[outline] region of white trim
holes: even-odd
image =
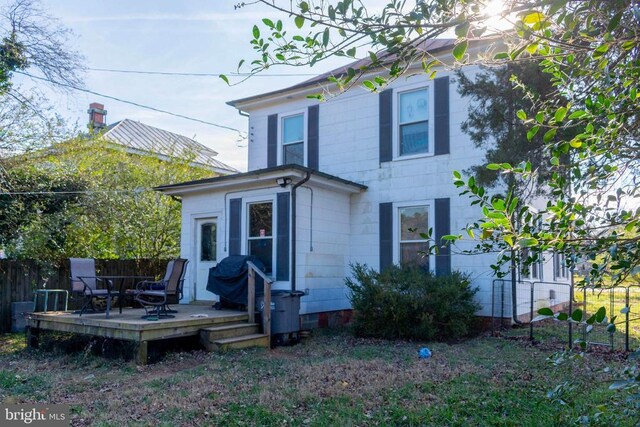
[[[434,142],[435,138],[434,123],[434,98],[433,81],[426,82],[422,81],[410,85],[402,86],[401,90],[394,89],[392,100],[392,124],[393,128],[392,137],[392,155],[393,161],[399,161],[434,156]],[[421,89],[426,89],[428,97],[428,148],[427,152],[408,155],[400,155],[400,146],[399,117],[400,113],[399,108],[399,103],[400,95],[408,92],[412,92]]]
[[[278,114],[277,139],[277,165],[283,165],[284,159],[283,151],[284,147],[283,140],[283,127],[284,119],[299,115],[303,115],[303,165],[300,165],[306,167],[308,163],[307,155],[308,133],[308,108],[304,108]]]
[[[427,206],[428,218],[428,222],[427,226],[433,230],[432,239],[435,239],[435,204],[434,199],[426,199],[422,200],[401,202],[393,202],[392,207],[393,234],[392,238],[393,244],[393,264],[399,264],[400,252],[400,226],[399,209],[411,207]],[[428,260],[429,266],[429,270],[435,272],[435,254],[430,254]],[[432,240],[428,244],[433,245]]]

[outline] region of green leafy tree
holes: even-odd
[[[8,172],[14,189],[21,188],[25,194],[15,191],[2,196],[4,214],[2,218],[5,223],[15,225],[2,237],[9,256],[25,258],[47,258],[54,263],[71,256],[129,259],[176,257],[179,253],[181,213],[180,203],[153,190],[158,185],[208,177],[212,172],[191,164],[189,156],[161,160],[152,155],[132,154],[97,137],[92,139],[80,138],[55,145],[49,149],[16,158]]]

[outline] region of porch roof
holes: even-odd
[[[251,189],[277,186],[276,180],[280,178],[288,178],[293,185],[309,176],[308,184],[347,193],[357,193],[367,189],[366,185],[347,180],[336,176],[298,165],[282,165],[279,166],[230,175],[159,186],[153,189],[169,195],[180,196],[190,193],[233,189]]]

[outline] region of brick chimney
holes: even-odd
[[[104,108],[104,105],[99,103],[94,102],[89,105],[89,110],[87,111],[89,114],[89,121],[88,128],[92,131],[99,131],[106,127],[106,116],[107,112]]]

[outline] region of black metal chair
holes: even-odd
[[[183,298],[183,291],[184,277],[188,260],[179,258],[169,262],[167,268],[164,278],[159,281],[150,281],[146,280],[138,284],[135,295],[135,299],[145,308],[146,314],[143,318],[150,320],[157,320],[163,318],[171,318],[176,317],[169,313],[177,313],[169,308],[168,304],[178,303]],[[148,307],[152,307],[151,311]]]
[[[109,299],[113,295],[117,295],[117,292],[114,292],[111,281],[102,279],[96,275],[95,260],[87,258],[70,258],[70,275],[72,294],[84,298],[84,303],[79,312],[80,316],[90,308],[93,312],[97,311],[93,300],[100,299]],[[98,288],[98,283],[102,283],[105,288]]]

